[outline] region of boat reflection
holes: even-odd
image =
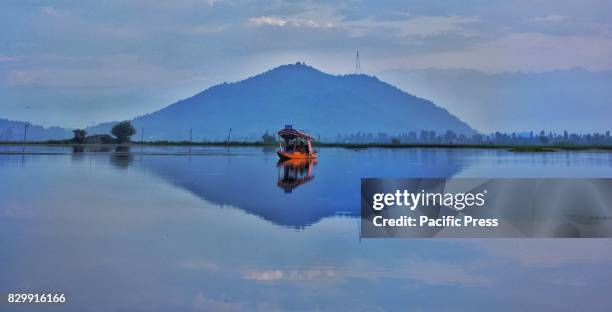
[[[293,190],[303,184],[307,183],[313,179],[314,179],[313,168],[317,163],[316,159],[289,159],[287,160],[280,160],[277,164],[278,168],[283,168],[283,172],[282,177],[279,170],[277,186],[283,189],[285,193],[292,193]]]

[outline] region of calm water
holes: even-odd
[[[250,148],[133,148],[129,150],[27,146],[1,146],[0,157],[0,294],[12,291],[65,292],[70,303],[60,306],[10,306],[10,310],[134,311],[303,310],[509,310],[577,310],[610,311],[612,284],[612,239],[565,240],[509,239],[359,239],[359,178],[368,177],[612,177],[612,152],[511,153],[501,150],[453,149],[322,149],[317,164],[278,164],[274,149]]]

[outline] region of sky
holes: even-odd
[[[100,122],[130,118],[160,109],[177,100],[188,97],[210,86],[226,81],[236,81],[283,64],[303,61],[326,72],[337,74],[353,73],[355,49],[360,49],[362,71],[385,80],[387,72],[399,73],[428,68],[473,70],[492,75],[521,72],[545,72],[579,67],[594,72],[612,70],[612,3],[605,1],[511,1],[495,2],[482,0],[466,1],[256,1],[192,0],[159,1],[3,1],[0,13],[0,117],[27,121],[47,126],[83,127]],[[487,117],[465,113],[479,111],[451,99],[448,103],[437,103],[479,129],[491,130],[492,126],[480,122]],[[394,84],[410,92],[410,81],[397,74]]]

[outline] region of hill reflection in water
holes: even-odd
[[[220,205],[229,205],[258,216],[275,224],[288,227],[301,228],[314,224],[324,218],[336,215],[359,216],[359,204],[360,178],[365,177],[451,177],[462,169],[454,150],[420,149],[392,150],[376,149],[359,150],[335,149],[322,149],[317,164],[277,163],[278,159],[273,148],[245,148],[231,150],[237,155],[181,156],[145,157],[143,161],[137,163],[161,178],[210,202]]]

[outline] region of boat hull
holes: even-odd
[[[311,153],[311,154],[300,152],[295,152],[277,151],[278,156],[282,159],[316,159],[317,157],[317,153]]]

